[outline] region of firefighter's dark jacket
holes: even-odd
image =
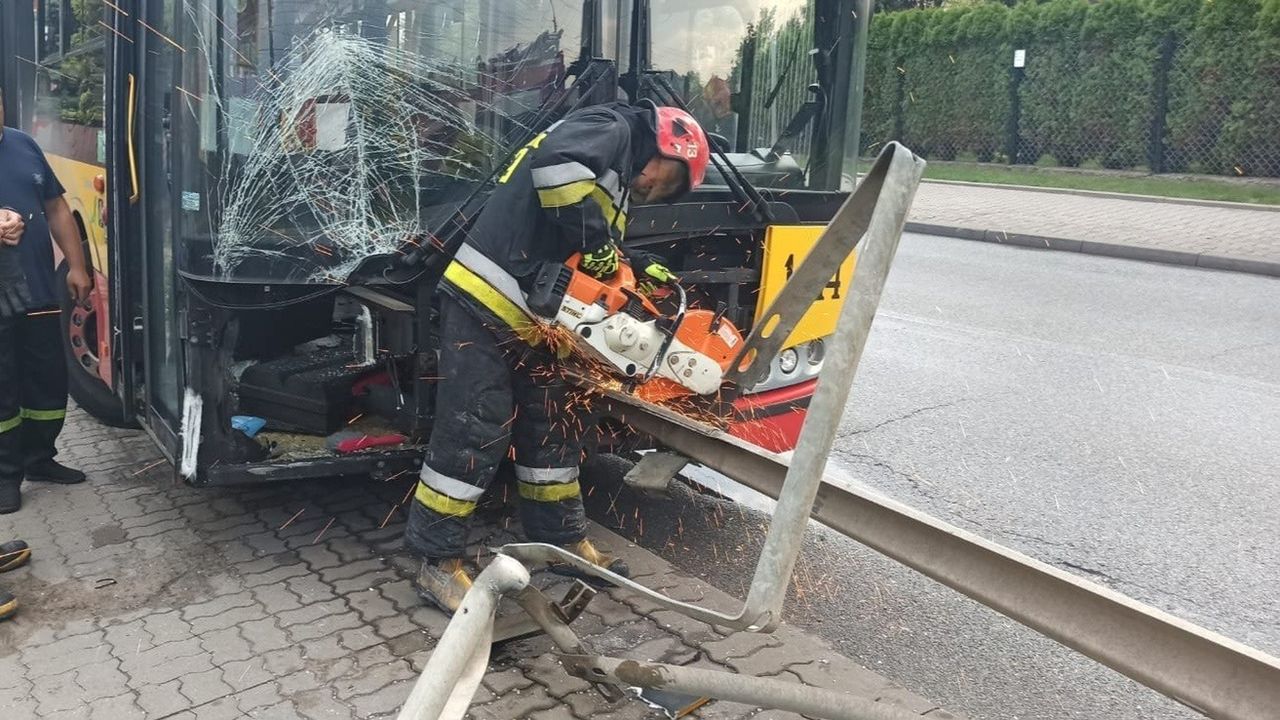
[[[529,142],[500,174],[496,188],[484,205],[457,258],[504,295],[512,295],[480,267],[466,261],[477,251],[526,291],[543,262],[562,262],[575,252],[592,250],[609,241],[620,246],[627,224],[628,190],[631,181],[657,152],[655,121],[651,108],[614,103],[579,109]],[[503,318],[505,313],[474,291],[472,274],[461,271],[455,264],[446,274],[445,288],[468,305],[480,304]]]

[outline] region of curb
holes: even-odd
[[[905,225],[905,231],[1023,247],[1055,250],[1191,267],[1239,272],[1272,277],[1280,277],[1280,262],[1128,245],[1093,241],[1088,241],[992,230],[986,230],[908,221]]]
[[[921,183],[972,187],[986,189],[998,189],[1100,198],[1127,201],[1197,206],[1237,210],[1246,210],[1268,212],[1280,212],[1280,205],[1186,198],[1123,193],[1107,191],[1000,183],[986,183],[967,181],[924,178]]]

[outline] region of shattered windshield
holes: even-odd
[[[191,11],[195,43],[204,64],[184,89],[200,103],[183,96],[197,122],[188,122],[185,132],[198,134],[199,154],[183,167],[184,271],[204,277],[250,281],[342,282],[368,257],[392,253],[438,228],[476,184],[488,177],[506,145],[522,135],[546,103],[564,90],[567,65],[578,55],[581,2],[565,0],[238,0],[220,15],[203,3]]]
[[[225,3],[191,0],[185,7],[183,83],[174,89],[175,190],[179,198],[180,269],[189,276],[242,282],[343,283],[369,258],[393,254],[414,242],[430,242],[455,215],[459,205],[530,131],[543,109],[568,92],[566,76],[582,45],[582,0],[240,0]],[[804,188],[812,130],[806,122],[790,138],[782,136],[810,99],[806,87],[815,80],[811,0],[659,0],[652,5],[652,59],[709,130],[725,137],[753,183],[765,187]],[[603,54],[608,57],[624,56],[631,0],[607,0],[602,6]]]
[[[671,81],[705,129],[723,136],[736,154],[772,149],[795,117],[813,97],[807,87],[817,81],[811,53],[814,43],[812,0],[654,0],[652,21],[653,33],[652,63],[655,70],[667,71]],[[801,171],[807,165],[813,130],[810,123],[778,147]],[[766,177],[755,183],[764,186],[775,185]],[[751,160],[734,158],[739,165]]]

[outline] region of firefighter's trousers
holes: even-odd
[[[67,372],[61,338],[60,315],[55,311],[45,310],[14,318],[0,319],[0,483],[19,483],[28,467],[53,458],[56,453],[55,442],[64,424],[67,401]]]
[[[513,457],[523,530],[530,541],[563,544],[583,539],[586,528],[578,477],[584,436],[590,433],[594,423],[588,410],[575,402],[572,388],[531,348],[513,337],[505,340],[456,299],[444,294],[441,299],[439,376],[433,429],[405,531],[408,548],[429,559],[461,557],[465,550],[468,521],[505,457]]]

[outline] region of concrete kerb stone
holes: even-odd
[[[909,232],[1032,248],[1073,252],[1125,259],[1253,274],[1280,278],[1280,262],[1232,257],[1206,253],[1195,253],[1142,246],[1064,238],[909,221],[904,228]]]
[[[1280,262],[1275,262],[1243,258],[1230,257],[1211,254],[1200,254],[1197,259],[1196,265],[1203,268],[1256,274],[1276,277],[1280,277]]]
[[[1199,254],[1190,252],[1151,247],[1123,245],[1119,244],[1094,241],[1081,241],[1080,252],[1090,254],[1175,265],[1195,266]]]

